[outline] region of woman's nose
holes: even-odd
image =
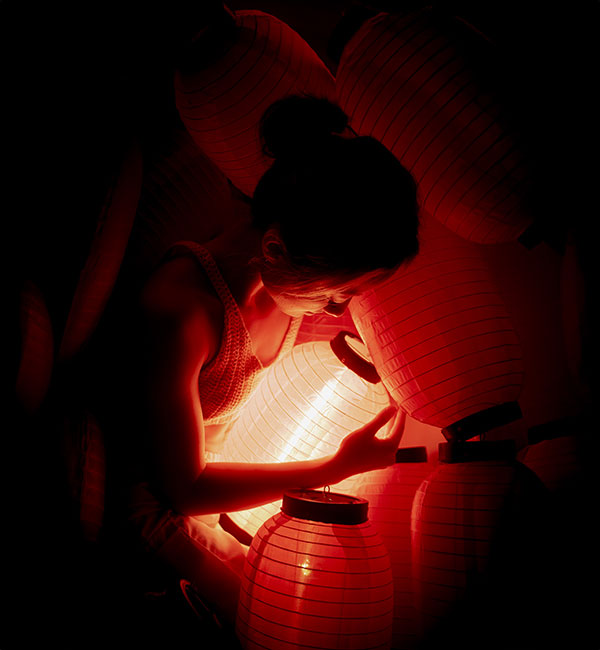
[[[323,311],[335,317],[341,316],[346,310],[350,302],[351,298],[343,302],[335,303],[337,302],[329,302]]]

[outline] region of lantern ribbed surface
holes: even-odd
[[[209,66],[191,71],[178,70],[175,81],[176,101],[181,119],[197,144],[241,191],[251,196],[258,181],[273,161],[264,156],[259,138],[258,125],[265,110],[277,100],[292,94],[307,93],[322,97],[335,98],[335,85],[331,73],[305,40],[285,23],[272,15],[259,11],[235,11],[236,32],[234,40],[224,54]]]
[[[72,358],[87,342],[95,329],[114,288],[122,264],[134,221],[142,185],[142,153],[135,143],[125,152],[122,162],[108,191],[96,225],[96,230],[87,256],[79,277],[75,292],[68,315],[59,350],[59,358],[64,361]]]
[[[230,188],[227,179],[208,157],[199,150],[187,132],[182,130],[174,132],[172,141],[146,163],[139,203],[124,262],[124,269],[130,282],[146,278],[171,245],[182,239],[202,243],[221,233],[234,219],[234,207]]]
[[[430,425],[443,428],[487,409],[516,401],[522,389],[524,370],[520,342],[502,299],[493,283],[477,245],[462,239],[430,217],[422,222],[420,252],[414,260],[377,288],[351,300],[350,309],[357,329],[384,384],[394,399],[414,418]]]
[[[236,631],[244,649],[298,650],[304,648],[367,650],[389,648],[392,627],[393,587],[389,557],[384,545],[369,521],[351,525],[326,523],[290,516],[281,511],[266,521],[256,534],[248,552],[241,584]]]
[[[400,462],[382,470],[367,472],[356,477],[352,493],[369,501],[369,520],[380,536],[389,553],[394,583],[394,613],[392,642],[391,647],[395,650],[406,650],[417,647],[418,634],[412,584],[411,527],[411,512],[414,495],[421,484],[434,470],[434,463],[425,461],[421,462],[405,462],[400,455]]]
[[[221,453],[221,459],[228,462],[276,463],[320,458],[334,454],[345,436],[364,425],[389,404],[389,397],[381,382],[374,384],[360,377],[340,361],[326,340],[300,344],[268,368],[228,435]],[[230,517],[240,526],[253,535],[264,522],[280,509],[280,501],[246,511],[230,513]]]
[[[477,460],[477,442],[445,443],[440,445],[440,462],[442,457],[442,447],[467,445],[474,454],[468,462],[441,462],[431,475],[419,486],[414,498],[411,517],[413,581],[420,633],[426,638],[433,638],[448,626],[467,624],[472,611],[474,625],[477,618],[475,607],[484,606],[485,598],[490,598],[489,585],[499,572],[511,566],[516,558],[515,551],[524,556],[532,552],[531,540],[525,522],[535,519],[537,506],[543,504],[544,488],[532,473],[515,459],[514,445],[511,460],[501,448],[497,460]],[[523,586],[513,582],[509,589],[518,589]],[[491,612],[490,616],[497,615],[501,619],[503,612]],[[486,451],[485,458],[494,456]]]
[[[16,399],[25,412],[33,414],[40,408],[47,394],[51,379],[54,361],[54,340],[53,327],[44,295],[38,286],[33,281],[25,281],[20,292],[18,308],[18,325],[20,337],[20,355],[18,360],[15,384]]]
[[[530,184],[523,149],[512,130],[503,121],[498,101],[480,86],[480,81],[464,51],[464,40],[457,36],[458,25],[451,26],[427,8],[408,14],[380,14],[366,21],[344,48],[336,75],[336,91],[339,104],[350,117],[351,126],[359,135],[370,135],[380,141],[409,169],[419,187],[423,210],[432,215],[461,236],[480,243],[496,243],[515,240],[533,221],[527,206],[527,189]],[[477,47],[483,48],[478,58],[486,55],[484,39]],[[473,41],[474,33],[466,40]]]

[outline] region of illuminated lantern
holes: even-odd
[[[341,331],[346,331],[351,333],[357,335],[356,329],[349,310],[347,310],[340,316],[332,316],[324,312],[304,316],[297,334],[295,344],[299,345],[303,343],[315,341],[330,341]]]
[[[323,341],[309,342],[294,347],[291,352],[269,367],[228,435],[220,459],[231,462],[276,463],[321,458],[335,453],[344,437],[369,421],[390,403],[389,397],[372,365],[367,359],[365,347],[357,336],[342,332],[330,342]],[[265,521],[279,510],[281,501],[245,511],[229,513],[235,523],[253,535]]]
[[[492,282],[478,246],[459,237],[430,217],[423,220],[421,231],[421,250],[413,261],[401,269],[386,283],[352,300],[350,308],[357,329],[384,384],[393,398],[413,418],[441,429],[447,439],[467,439],[522,417],[517,401],[521,391],[524,371],[520,343],[502,299]]]
[[[20,336],[20,355],[18,361],[15,387],[17,402],[20,408],[27,414],[33,414],[40,408],[47,394],[51,379],[54,359],[54,341],[53,328],[45,299],[38,286],[30,281],[25,281],[20,291],[18,309],[18,329]]]
[[[172,141],[150,160],[145,162],[144,177],[135,220],[128,245],[122,271],[128,283],[140,283],[154,268],[171,245],[183,240],[204,243],[222,232],[234,219],[234,203],[228,180],[207,156],[200,151],[186,131],[182,130],[174,133]]]
[[[434,470],[434,463],[428,461],[426,447],[408,447],[398,449],[396,456],[396,464],[384,469],[364,473],[353,479],[352,494],[369,502],[369,520],[380,536],[390,555],[394,586],[394,616],[392,642],[391,647],[395,650],[407,650],[415,647],[418,639],[412,584],[411,553],[411,512],[414,495],[422,482]]]
[[[115,285],[122,263],[134,220],[142,184],[142,153],[136,145],[132,145],[125,153],[119,169],[106,195],[103,207],[96,225],[96,230],[78,280],[59,348],[59,360],[68,361],[80,350],[94,332]]]
[[[195,61],[192,53],[185,67],[181,67],[176,74],[175,84],[177,108],[185,126],[200,149],[206,153],[239,190],[251,197],[259,179],[273,162],[263,154],[259,136],[258,125],[265,110],[277,100],[292,94],[307,93],[322,97],[335,98],[335,86],[333,76],[312,48],[293,30],[278,18],[260,11],[236,11],[233,19],[235,24],[224,39],[223,49],[218,57],[212,57],[209,62]]]
[[[282,511],[269,519],[259,530],[253,540],[247,555],[240,591],[236,631],[244,650],[317,648],[322,649],[389,649],[392,629],[393,595],[392,576],[388,554],[380,538],[368,520],[368,505],[365,500],[337,493],[299,490],[286,493],[283,498]]]
[[[480,243],[497,243],[515,240],[532,224],[533,218],[528,207],[530,182],[523,149],[511,127],[503,123],[501,107],[480,84],[481,79],[465,52],[465,44],[479,40],[472,55],[480,64],[490,45],[464,25],[437,17],[427,8],[409,14],[381,13],[366,21],[345,45],[336,74],[336,91],[339,104],[349,116],[352,128],[360,135],[370,135],[384,144],[412,174],[419,188],[423,210],[464,238]]]
[[[498,623],[504,619],[507,627],[514,606],[531,587],[519,572],[538,551],[540,539],[535,536],[541,532],[536,523],[544,515],[546,490],[531,471],[516,460],[516,447],[513,440],[497,441],[456,442],[439,444],[439,465],[416,491],[411,514],[413,581],[420,636],[428,641],[441,641],[451,634],[459,634],[466,642],[470,634],[479,635],[489,626],[487,634],[496,635]],[[482,638],[480,647],[488,647]]]

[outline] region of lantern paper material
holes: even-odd
[[[418,634],[412,584],[411,549],[411,512],[414,495],[421,484],[434,470],[434,462],[399,462],[385,469],[360,474],[354,481],[352,494],[369,501],[369,520],[380,536],[390,555],[394,586],[394,614],[392,642],[391,647],[395,650],[406,650],[417,647]]]
[[[365,22],[344,48],[336,76],[336,91],[339,104],[349,114],[351,126],[360,135],[370,135],[384,144],[412,173],[419,188],[423,210],[463,237],[479,243],[499,243],[516,239],[534,221],[527,206],[529,179],[523,149],[510,127],[503,123],[500,105],[480,85],[480,81],[464,51],[464,39],[458,38],[455,31],[464,25],[449,25],[426,8],[410,14],[379,14]],[[490,46],[481,39],[480,48]],[[468,40],[472,41],[477,36],[472,32]]]
[[[386,549],[368,520],[359,524],[347,525],[312,521],[287,515],[281,512],[267,520],[254,537],[247,556],[241,585],[236,630],[244,650],[299,650],[303,648],[367,650],[390,648],[393,594],[390,562]]]
[[[263,154],[259,136],[258,126],[264,112],[276,100],[292,94],[306,93],[335,100],[335,85],[331,73],[310,46],[289,26],[277,18],[261,11],[235,11],[236,31],[234,41],[224,54],[209,66],[177,71],[175,85],[177,107],[182,120],[195,142],[242,192],[251,196],[259,179],[273,162]]]
[[[321,458],[335,453],[344,437],[369,421],[389,404],[389,397],[381,382],[373,384],[360,377],[341,362],[326,341],[315,341],[296,346],[285,356],[269,367],[228,435],[221,454],[222,460],[229,462],[276,463]],[[245,511],[229,513],[234,521],[252,535],[271,516],[279,510],[281,501]]]
[[[19,305],[19,327],[21,339],[21,347],[15,386],[17,401],[26,412],[32,414],[38,410],[42,404],[47,393],[50,384],[54,359],[54,337],[52,324],[44,296],[38,286],[30,281],[26,281],[21,289]]]
[[[430,217],[422,220],[420,252],[410,264],[401,269],[386,283],[351,301],[350,308],[357,329],[369,352],[382,381],[392,396],[413,418],[436,427],[444,428],[484,410],[516,401],[521,392],[524,371],[520,343],[502,299],[491,280],[485,263],[477,246],[459,237]]]
[[[444,632],[445,626],[468,624],[468,619],[481,617],[481,610],[475,611],[478,606],[484,607],[491,590],[497,592],[496,597],[501,601],[501,590],[491,587],[493,576],[519,562],[517,554],[525,558],[534,551],[531,532],[525,523],[535,521],[537,507],[542,507],[545,489],[532,472],[513,458],[499,457],[495,459],[450,463],[440,462],[434,472],[419,486],[414,498],[411,516],[413,581],[420,634],[431,639]],[[510,586],[511,592],[526,586],[513,582]],[[498,616],[496,622],[502,619],[502,611],[491,611],[490,616]],[[453,443],[471,446],[483,444],[479,442]],[[487,606],[492,610],[497,606],[496,602]]]
[[[71,359],[87,341],[96,327],[112,292],[119,273],[135,217],[142,181],[142,155],[137,145],[132,145],[125,154],[119,170],[112,185],[107,193],[87,258],[80,274],[60,345],[59,358],[64,361]]]

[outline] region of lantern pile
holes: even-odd
[[[380,538],[368,520],[368,505],[365,500],[346,495],[312,490],[298,490],[284,494],[281,512],[268,519],[255,535],[247,555],[240,591],[236,631],[244,650],[295,648],[347,649],[360,650],[389,648],[392,629],[393,603],[393,585],[389,556]]]
[[[290,352],[268,368],[228,435],[219,457],[226,462],[278,463],[319,458],[334,454],[345,436],[367,423],[390,403],[389,396],[370,362],[364,345],[357,336],[346,332],[341,332],[331,341],[314,341],[295,346]],[[279,510],[281,501],[244,511],[229,513],[237,525],[253,535],[265,521]]]

